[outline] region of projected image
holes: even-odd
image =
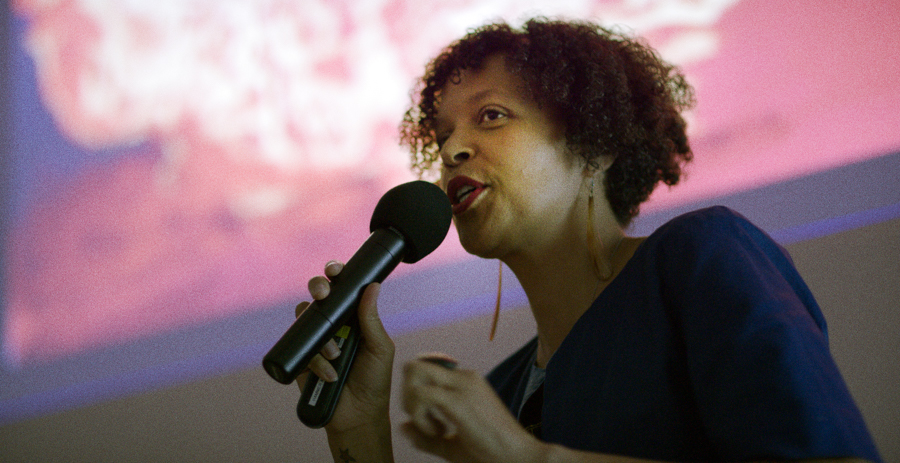
[[[22,43],[33,59],[42,101],[62,134],[73,144],[87,150],[116,150],[102,162],[90,162],[91,154],[67,162],[84,164],[69,177],[39,187],[50,193],[25,206],[25,215],[12,229],[4,354],[15,363],[46,358],[258,307],[303,290],[301,283],[329,258],[348,255],[348,230],[367,231],[368,217],[377,195],[410,176],[395,141],[395,125],[404,100],[403,80],[391,69],[397,57],[382,30],[365,26],[351,16],[362,13],[309,3],[111,2],[76,2],[50,6],[22,2],[17,10],[29,24]],[[374,35],[386,40],[379,45],[366,38]]]
[[[419,2],[85,2],[48,3],[21,1],[15,10],[27,25],[20,42],[33,62],[41,100],[61,133],[72,144],[85,150],[84,159],[67,160],[80,167],[62,179],[32,179],[45,193],[26,205],[10,236],[4,354],[14,364],[45,359],[257,308],[303,293],[305,282],[329,258],[350,255],[367,230],[369,214],[379,195],[393,185],[411,179],[404,152],[396,145],[396,126],[408,100],[409,88],[428,56],[467,27],[482,21],[483,8],[466,2],[443,2],[437,12]],[[686,2],[684,8],[705,9],[718,18],[729,2]],[[653,23],[653,9],[619,7],[616,11]],[[600,6],[584,2],[563,12],[591,17]],[[508,4],[493,8],[502,16],[517,16],[527,5]],[[100,162],[92,161],[91,151],[115,151]]]
[[[597,19],[606,24],[624,24],[651,41],[664,57],[681,65],[698,88],[699,107],[689,117],[698,159],[681,196],[659,196],[648,207],[659,207],[757,185],[848,162],[898,142],[889,119],[869,117],[871,112],[890,114],[896,99],[884,101],[882,94],[897,94],[897,84],[866,85],[889,76],[890,66],[858,71],[858,103],[831,100],[834,90],[848,83],[839,73],[823,75],[815,56],[792,63],[817,69],[814,91],[797,94],[794,80],[779,77],[787,65],[774,54],[747,46],[747,37],[768,14],[788,14],[791,34],[773,45],[787,51],[811,34],[819,37],[862,24],[881,31],[880,40],[897,40],[891,25],[877,23],[878,11],[840,11],[841,24],[799,17],[774,10],[805,7],[771,4],[763,11],[753,1],[566,1],[540,5],[526,0],[421,2],[416,0],[326,1],[90,1],[52,2],[21,0],[14,2],[16,52],[21,54],[15,103],[25,108],[15,115],[17,143],[11,159],[15,181],[7,236],[2,344],[4,363],[15,366],[36,364],[186,326],[197,325],[304,297],[306,281],[330,258],[348,258],[368,233],[368,221],[376,200],[393,185],[413,179],[395,133],[413,83],[430,57],[468,28],[501,17],[513,23],[535,13]],[[851,141],[844,135],[820,133],[843,122],[844,109],[858,114],[858,123],[876,119],[880,123]],[[416,266],[423,268],[466,258],[452,235],[441,249]],[[851,55],[831,57],[831,69],[856,68],[874,58]],[[734,89],[767,86],[772,90],[761,97]],[[836,8],[810,1],[808,8],[821,16]],[[823,102],[828,117],[803,109]],[[764,138],[770,158],[760,158],[758,138]]]

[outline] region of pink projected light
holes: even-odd
[[[151,143],[149,153],[136,149],[107,165],[83,172],[61,187],[53,200],[34,208],[26,220],[12,231],[5,355],[15,363],[39,360],[259,308],[304,292],[302,281],[318,272],[328,258],[345,258],[367,233],[368,215],[381,192],[410,177],[395,141],[396,123],[406,94],[378,87],[383,75],[366,68],[386,65],[359,43],[364,33],[349,11],[285,2],[279,4],[186,2],[160,3],[148,8],[141,2],[113,2],[95,12],[88,3],[71,2],[50,6],[21,2],[17,8],[32,21],[27,42],[35,60],[44,99],[64,133],[83,146],[99,149]]]
[[[13,366],[39,362],[303,298],[306,282],[329,258],[348,259],[367,234],[369,215],[380,194],[392,186],[411,179],[405,154],[396,144],[396,127],[408,101],[409,88],[428,58],[467,28],[501,16],[513,22],[534,11],[533,2],[450,1],[434,5],[414,0],[209,2],[205,1],[50,2],[19,0],[14,10],[30,24],[25,44],[35,64],[43,101],[64,135],[81,147],[122,151],[116,159],[87,168],[62,183],[46,185],[51,194],[31,206],[9,232],[4,356]],[[698,107],[689,115],[696,159],[683,186],[656,194],[644,211],[656,210],[799,176],[882,154],[900,146],[897,7],[887,1],[848,6],[841,2],[682,1],[550,1],[541,14],[600,19],[606,24],[626,24],[651,41],[665,57],[680,64],[697,87]],[[466,258],[452,233],[443,247],[414,268],[431,267]]]

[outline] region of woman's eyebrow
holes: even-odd
[[[467,103],[471,104],[476,103],[494,94],[500,94],[502,93],[497,91],[493,88],[489,88],[478,92],[474,94],[467,99]]]
[[[487,98],[494,95],[504,95],[504,93],[494,88],[488,88],[475,93],[464,100],[464,105],[469,106],[474,105]],[[435,116],[433,125],[435,132],[439,132],[442,126],[449,123],[448,118],[441,116],[446,113],[439,110]]]

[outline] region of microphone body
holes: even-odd
[[[341,327],[347,324],[349,317],[355,314],[363,291],[367,285],[373,282],[381,283],[402,260],[405,252],[406,245],[402,235],[390,228],[375,230],[345,265],[340,274],[332,280],[330,293],[328,297],[310,304],[263,359],[263,365],[268,374],[275,380],[284,384],[290,384],[306,368],[312,359]]]
[[[369,226],[371,235],[345,265],[340,274],[332,279],[330,296],[310,304],[266,355],[263,360],[264,369],[275,380],[284,384],[292,383],[333,336],[342,351],[339,357],[331,361],[338,375],[338,381],[328,383],[313,375],[309,375],[297,407],[298,416],[305,425],[315,428],[326,425],[331,419],[360,341],[359,325],[356,311],[365,287],[372,282],[381,283],[400,262],[415,263],[438,247],[448,232],[452,215],[449,199],[439,187],[431,183],[419,180],[399,185],[386,192],[375,207]]]

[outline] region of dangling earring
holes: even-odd
[[[588,218],[587,241],[593,263],[596,275],[602,282],[612,277],[612,270],[609,265],[602,257],[601,248],[602,250],[602,244],[599,237],[596,232],[594,226],[594,179],[592,176],[588,202]]]
[[[501,304],[502,274],[503,262],[498,260],[499,264],[498,273],[498,280],[497,295],[494,313],[489,336],[489,341],[493,340],[495,335],[499,317]]]

